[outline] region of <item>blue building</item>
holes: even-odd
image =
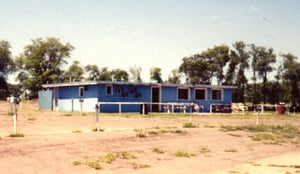
[[[95,111],[95,105],[100,104],[100,112],[137,112],[141,111],[141,107],[151,112],[184,111],[188,110],[192,103],[200,106],[199,112],[230,112],[230,105],[232,101],[232,91],[234,87],[230,86],[201,85],[181,84],[140,83],[107,81],[95,81],[91,82],[79,82],[65,83],[45,84],[42,86],[45,90],[39,91],[39,108],[60,111]]]

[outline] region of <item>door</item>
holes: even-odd
[[[152,101],[151,108],[152,112],[158,112],[160,111],[159,107],[160,109],[159,105],[160,107],[159,101],[160,103],[160,88],[158,87],[152,87],[152,98],[151,103]]]

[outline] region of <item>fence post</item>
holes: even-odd
[[[98,102],[95,107],[96,111],[96,130],[99,131],[100,130],[99,127],[99,110],[100,106],[99,108],[100,103],[98,106]]]
[[[119,115],[121,115],[121,103],[119,103]]]
[[[14,134],[18,133],[17,132],[17,107],[15,102],[11,104],[13,105],[13,126]]]

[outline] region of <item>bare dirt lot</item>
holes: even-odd
[[[259,124],[264,126],[256,127],[256,114],[242,115],[221,115],[171,114],[151,114],[144,116],[133,114],[100,114],[100,132],[96,132],[95,113],[74,113],[43,111],[39,111],[37,102],[23,102],[18,111],[18,119],[17,123],[18,135],[24,137],[13,137],[13,124],[9,103],[0,101],[0,173],[18,174],[20,173],[37,174],[70,173],[74,174],[91,173],[152,173],[236,173],[300,173],[300,116],[296,114],[271,116],[265,115],[260,115]]]

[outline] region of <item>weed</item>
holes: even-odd
[[[120,152],[117,156],[123,159],[130,160],[130,159],[134,159],[137,157],[135,155],[127,151],[124,151]]]
[[[73,165],[76,166],[82,165],[82,162],[80,161],[75,161],[74,160]]]
[[[82,133],[82,131],[80,130],[73,130],[72,133]]]
[[[31,116],[26,119],[29,121],[36,121],[38,119],[35,117]]]
[[[160,154],[164,154],[164,151],[158,148],[155,148],[151,150],[154,152]]]
[[[144,164],[132,163],[133,168],[136,169],[140,169],[152,167],[148,164]]]
[[[210,151],[210,149],[206,146],[204,146],[200,148],[200,152],[203,153],[209,153]]]
[[[215,126],[213,125],[204,125],[204,128],[215,128]]]
[[[113,154],[110,153],[105,155],[101,157],[100,158],[101,162],[107,163],[110,164],[114,161],[116,160],[116,156]]]
[[[140,138],[144,138],[148,136],[146,135],[158,135],[170,133],[174,134],[178,134],[182,135],[187,134],[187,131],[182,130],[178,129],[174,129],[172,126],[172,128],[168,128],[162,129],[164,128],[154,127],[156,128],[146,129],[136,129],[135,131],[137,132],[136,136]]]
[[[229,148],[231,149],[226,149],[223,151],[228,152],[234,153],[238,152],[238,150],[233,148]]]
[[[177,151],[173,154],[177,157],[188,157],[189,158],[195,156],[195,154],[180,150]]]
[[[87,162],[87,166],[88,166],[97,170],[103,169],[102,168],[102,167],[100,163],[101,162],[97,160],[95,161],[89,161]]]
[[[242,137],[242,135],[240,134],[229,133],[228,135],[235,137]]]
[[[252,136],[251,135],[252,140],[257,141],[263,141],[264,143],[279,144],[284,143],[284,140],[282,136],[270,133],[258,133],[256,134]]]
[[[98,130],[96,126],[95,128],[90,129],[94,132],[97,132]],[[105,130],[100,128],[99,127],[99,131],[102,132]]]
[[[183,123],[183,127],[186,128],[195,128],[200,127],[196,124],[191,122],[185,122],[187,123]]]
[[[143,138],[144,138],[148,135],[145,134],[147,134],[145,130],[141,129],[137,131],[136,137]]]
[[[19,137],[24,137],[24,134],[20,132],[16,132],[18,133],[13,133],[8,136],[16,138]]]
[[[71,113],[67,113],[63,114],[63,116],[73,116],[73,114]]]
[[[258,133],[250,137],[252,138],[252,139],[256,141],[263,141],[266,143],[278,144],[283,143],[287,141],[293,143],[297,143],[300,137],[300,133],[299,129],[295,126],[291,125],[267,125],[261,124],[263,125],[255,125],[237,126],[233,126],[229,125],[225,126],[221,126],[221,131],[248,131],[254,133]],[[269,141],[267,142],[264,141]]]

